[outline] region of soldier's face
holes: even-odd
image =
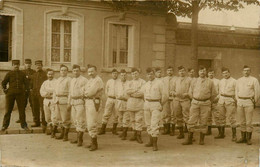
[[[160,70],[156,71],[155,74],[156,78],[161,78],[162,76],[162,71]]]
[[[121,82],[122,81],[126,81],[127,73],[120,73]]]
[[[72,71],[72,72],[74,76],[75,77],[79,77],[80,75],[80,69],[78,68],[74,68]]]
[[[181,69],[180,71],[179,69],[179,75],[180,77],[184,77],[186,73],[185,69]]]
[[[13,66],[13,70],[19,70],[20,65],[18,64],[14,64]]]
[[[117,79],[118,75],[118,72],[112,72],[112,77],[113,79]]]
[[[249,68],[244,68],[243,71],[243,75],[247,77],[250,75],[251,71],[251,69]]]
[[[25,67],[25,69],[31,69],[32,64],[31,63],[27,64],[26,62]]]
[[[208,76],[210,79],[214,78],[214,72],[212,71],[210,72],[208,72]]]
[[[169,69],[168,68],[166,72],[168,76],[172,76],[173,74],[173,70],[174,69],[170,68]]]
[[[52,80],[54,76],[54,72],[52,71],[48,71],[47,76],[49,80]]]
[[[222,75],[225,79],[228,79],[230,76],[230,72],[228,71],[224,71],[223,70]]]
[[[38,70],[42,70],[42,64],[36,64],[36,68],[37,72]]]
[[[139,72],[136,71],[131,73],[133,79],[135,80],[139,78]]]
[[[205,68],[200,70],[199,71],[199,77],[203,78],[206,77],[206,69]]]
[[[155,79],[155,73],[153,71],[149,73],[147,73],[147,77],[149,81],[151,81]]]
[[[88,69],[88,75],[93,78],[96,76],[96,71],[94,67],[92,67]]]
[[[194,77],[195,70],[194,72],[193,68],[190,72],[189,70],[189,73],[188,73],[190,77]]]
[[[60,70],[60,75],[63,77],[67,76],[68,70],[66,67],[61,67]]]

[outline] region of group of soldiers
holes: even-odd
[[[260,95],[259,84],[258,80],[250,75],[251,69],[247,66],[243,67],[243,76],[237,80],[231,77],[230,72],[228,68],[222,68],[223,79],[219,80],[214,77],[214,71],[201,66],[198,71],[199,77],[195,78],[195,73],[194,69],[187,69],[182,66],[178,67],[178,76],[173,76],[173,67],[169,66],[166,70],[166,76],[162,78],[162,69],[158,68],[146,68],[147,81],[140,78],[140,70],[136,68],[131,68],[131,80],[128,79],[126,70],[122,69],[119,72],[116,68],[112,70],[112,79],[108,80],[105,86],[102,80],[97,74],[97,68],[93,65],[89,65],[87,69],[88,75],[88,79],[81,75],[81,69],[79,65],[73,65],[72,70],[73,78],[68,77],[68,68],[65,64],[60,66],[60,74],[59,78],[55,79],[53,69],[47,69],[46,72],[42,70],[42,61],[36,61],[35,64],[37,68],[36,72],[31,69],[31,60],[26,58],[25,63],[26,71],[19,71],[20,64],[19,60],[12,60],[13,70],[7,73],[2,83],[3,90],[6,94],[6,111],[3,122],[2,131],[6,130],[9,126],[11,113],[16,99],[19,113],[19,119],[22,128],[28,130],[27,124],[25,120],[25,109],[28,98],[31,102],[32,109],[35,124],[32,127],[40,126],[41,121],[44,133],[51,135],[52,138],[61,139],[68,142],[68,134],[72,123],[76,128],[77,134],[77,138],[70,143],[77,143],[77,146],[82,146],[84,133],[87,127],[88,132],[91,138],[91,144],[87,146],[90,151],[98,150],[97,135],[105,134],[108,121],[111,116],[113,116],[113,124],[112,133],[118,136],[117,129],[118,124],[122,126],[122,132],[119,136],[126,141],[128,129],[131,127],[133,131],[133,135],[129,140],[143,143],[141,134],[144,121],[149,137],[149,142],[144,146],[152,147],[154,152],[158,150],[157,142],[160,128],[160,121],[164,126],[163,135],[175,136],[175,128],[179,128],[179,134],[176,139],[184,139],[184,132],[188,132],[187,138],[182,145],[189,145],[194,142],[193,134],[197,125],[200,132],[200,137],[199,144],[203,146],[205,135],[211,135],[212,122],[214,121],[218,129],[219,134],[214,138],[219,139],[225,138],[226,117],[229,119],[232,129],[232,141],[239,143],[245,143],[251,145],[253,111]],[[103,91],[107,98],[102,119],[102,126],[99,132],[97,126],[97,119],[100,108]],[[237,141],[236,134],[236,130],[237,124],[240,128],[241,132],[241,138]],[[58,125],[62,128],[59,136],[56,136]],[[239,117],[236,121],[236,113]]]

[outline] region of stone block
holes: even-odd
[[[153,51],[157,51],[164,52],[165,50],[165,44],[153,44]]]
[[[165,34],[165,27],[164,26],[154,25],[153,28],[153,32],[156,34]]]
[[[165,58],[165,52],[155,52],[155,59],[157,59],[164,60]]]
[[[155,35],[155,39],[156,43],[165,43],[166,39],[165,41],[165,35]]]
[[[165,66],[165,61],[163,60],[155,60],[153,61],[152,62],[152,66],[155,67],[159,67],[164,68]]]

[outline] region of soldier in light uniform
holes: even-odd
[[[55,111],[53,125],[54,123],[54,130],[55,132],[59,123],[61,124],[61,132],[60,136],[56,137],[56,139],[63,139],[63,141],[68,141],[68,135],[71,122],[70,120],[71,116],[71,109],[69,105],[68,106],[69,87],[70,89],[71,78],[67,76],[68,71],[68,67],[62,64],[60,67],[60,76],[57,80],[55,86],[54,92],[53,94],[53,98],[55,105]]]
[[[48,80],[44,81],[40,89],[40,95],[44,98],[43,103],[43,105],[45,117],[46,123],[47,121],[46,134],[48,135],[52,134],[52,138],[54,137],[53,134],[55,134],[53,130],[53,121],[55,106],[53,102],[53,95],[55,84],[56,79],[54,77],[54,71],[51,69],[47,69],[47,76]],[[51,129],[48,129],[49,128]]]
[[[250,146],[252,144],[251,139],[253,128],[252,122],[254,107],[255,109],[255,105],[259,99],[260,95],[260,91],[259,84],[258,80],[254,77],[250,76],[251,71],[250,67],[249,67],[245,65],[243,69],[243,75],[245,75],[237,80],[236,89],[237,106],[238,122],[239,127],[240,125],[241,133],[241,138],[236,142],[239,143],[246,143]]]
[[[71,108],[71,120],[73,123],[76,129],[77,135],[77,139],[70,142],[73,144],[76,144],[77,142],[77,146],[82,146],[83,141],[83,137],[85,129],[85,118],[86,120],[85,111],[85,103],[83,93],[83,89],[84,87],[87,83],[87,79],[81,75],[81,70],[79,65],[75,65],[75,63],[72,68],[72,71],[74,78],[72,78],[70,85],[68,100],[68,103],[69,107],[67,108]]]
[[[126,108],[128,96],[126,93],[126,89],[129,83],[129,81],[127,81],[127,74],[125,70],[123,68],[120,72],[120,80],[118,81],[116,86],[117,90],[116,96],[117,100],[116,107],[118,114],[118,120],[119,124],[121,124],[123,128],[123,132],[118,136],[123,140],[126,140],[128,128],[130,125],[130,114],[127,110]]]
[[[149,67],[146,71],[148,80],[142,88],[142,92],[144,93],[144,97],[145,101],[144,106],[144,115],[145,123],[147,127],[147,131],[149,135],[150,141],[144,146],[149,147],[153,147],[153,151],[158,151],[157,142],[159,134],[159,124],[161,117],[162,105],[166,102],[167,98],[167,96],[165,93],[164,86],[161,80],[155,79],[155,73],[153,69]]]
[[[169,66],[166,71],[167,77],[166,75],[163,79],[162,77],[162,81],[165,87],[165,92],[164,92],[168,100],[164,103],[163,108],[163,110],[161,114],[162,116],[162,120],[164,127],[164,131],[162,134],[164,135],[169,134],[172,136],[174,136],[175,132],[175,124],[176,122],[175,115],[174,113],[172,114],[174,111],[172,107],[172,105],[173,97],[169,94],[170,90],[170,86],[172,82],[176,77],[173,76],[173,67]]]
[[[187,127],[187,126],[189,118],[190,103],[189,90],[191,83],[191,79],[187,77],[186,76],[186,71],[184,67],[183,66],[179,66],[178,69],[179,73],[179,77],[173,83],[171,91],[171,94],[174,98],[173,103],[174,103],[173,107],[175,107],[173,109],[176,113],[177,122],[177,126],[180,132],[177,138],[180,139],[184,138],[184,127],[188,128]]]
[[[218,100],[218,96],[212,101],[211,108],[211,109],[209,113],[207,125],[208,125],[208,129],[206,135],[211,135],[212,133],[211,129],[212,127],[213,117],[216,125],[217,126],[219,126],[219,113],[217,105]],[[219,92],[219,80],[214,77],[215,75],[214,70],[210,69],[208,71],[208,78],[213,81],[215,89],[216,89],[217,95]]]
[[[213,101],[217,95],[216,92],[213,81],[212,81],[206,77],[206,68],[202,66],[199,69],[199,76],[196,80],[192,81],[191,85],[189,89],[189,95],[192,99],[190,111],[190,114],[188,122],[188,136],[187,140],[183,143],[181,144],[185,145],[189,145],[192,144],[193,134],[195,130],[195,127],[199,120],[200,132],[200,140],[199,144],[204,146],[204,139],[207,128],[208,113],[210,112],[211,106],[211,101]]]
[[[188,77],[192,79],[196,78],[195,77],[195,70],[192,68],[188,68]]]
[[[127,111],[131,112],[130,113],[130,117],[132,128],[134,132],[134,134],[130,139],[130,141],[134,141],[136,140],[139,144],[143,143],[141,136],[143,116],[143,106],[144,102],[143,97],[143,93],[140,92],[142,87],[145,83],[145,82],[143,79],[139,78],[140,73],[138,69],[136,68],[132,68],[131,71],[132,78],[133,78],[129,83],[128,87],[126,91],[129,97],[128,101],[127,102]]]
[[[100,135],[105,134],[106,128],[106,126],[111,115],[113,115],[113,125],[112,134],[117,135],[118,135],[116,128],[117,128],[118,122],[118,115],[115,108],[117,100],[116,99],[116,85],[118,81],[118,71],[115,69],[113,69],[112,72],[112,79],[109,79],[106,84],[105,89],[105,93],[107,96],[107,101],[106,101],[104,113],[102,119],[102,126],[100,131],[98,134]]]
[[[97,70],[96,66],[90,65],[88,68],[88,74],[90,77],[90,78],[87,83],[84,87],[83,89],[85,101],[85,105],[86,117],[88,131],[91,138],[91,143],[88,147],[90,151],[93,151],[98,149],[97,136],[97,124],[98,112],[100,108],[101,98],[100,100],[104,86],[102,79],[97,75]]]
[[[219,85],[219,95],[218,105],[219,115],[218,120],[219,124],[216,123],[219,132],[218,136],[215,137],[215,139],[221,139],[225,137],[225,132],[226,118],[227,116],[229,120],[232,128],[232,141],[236,141],[236,104],[235,96],[236,80],[230,76],[230,72],[228,68],[222,68],[222,71],[223,79],[220,80]]]

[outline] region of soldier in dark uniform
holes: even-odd
[[[25,69],[21,71],[24,72],[28,81],[29,84],[31,81],[32,76],[35,72],[35,70],[31,69],[32,64],[31,59],[25,59],[25,64],[24,62],[25,68]],[[25,109],[26,109],[28,101],[29,101],[32,112],[33,110],[32,101],[32,97],[30,91],[31,90],[26,90],[25,95]],[[20,120],[17,120],[16,123],[20,123]]]
[[[42,84],[46,79],[47,81],[47,76],[45,71],[43,71],[42,66],[43,68],[42,61],[41,60],[35,61],[36,68],[36,72],[32,75],[31,86],[33,106],[33,118],[34,124],[30,126],[33,127],[39,127],[40,125],[40,116],[43,130],[43,132],[45,132],[47,123],[46,124],[45,118],[43,106],[43,97],[41,97],[40,93],[40,89]],[[41,113],[41,117],[40,115]]]
[[[23,129],[28,130],[29,130],[27,126],[25,112],[25,91],[29,89],[29,84],[24,73],[23,72],[19,70],[20,64],[20,60],[12,60],[12,62],[13,70],[7,73],[2,83],[3,90],[6,95],[6,109],[3,122],[2,129],[0,130],[4,131],[7,129],[10,123],[11,114],[14,106],[15,100],[16,102],[18,107],[20,124]],[[7,84],[9,84],[9,87],[7,87]]]

